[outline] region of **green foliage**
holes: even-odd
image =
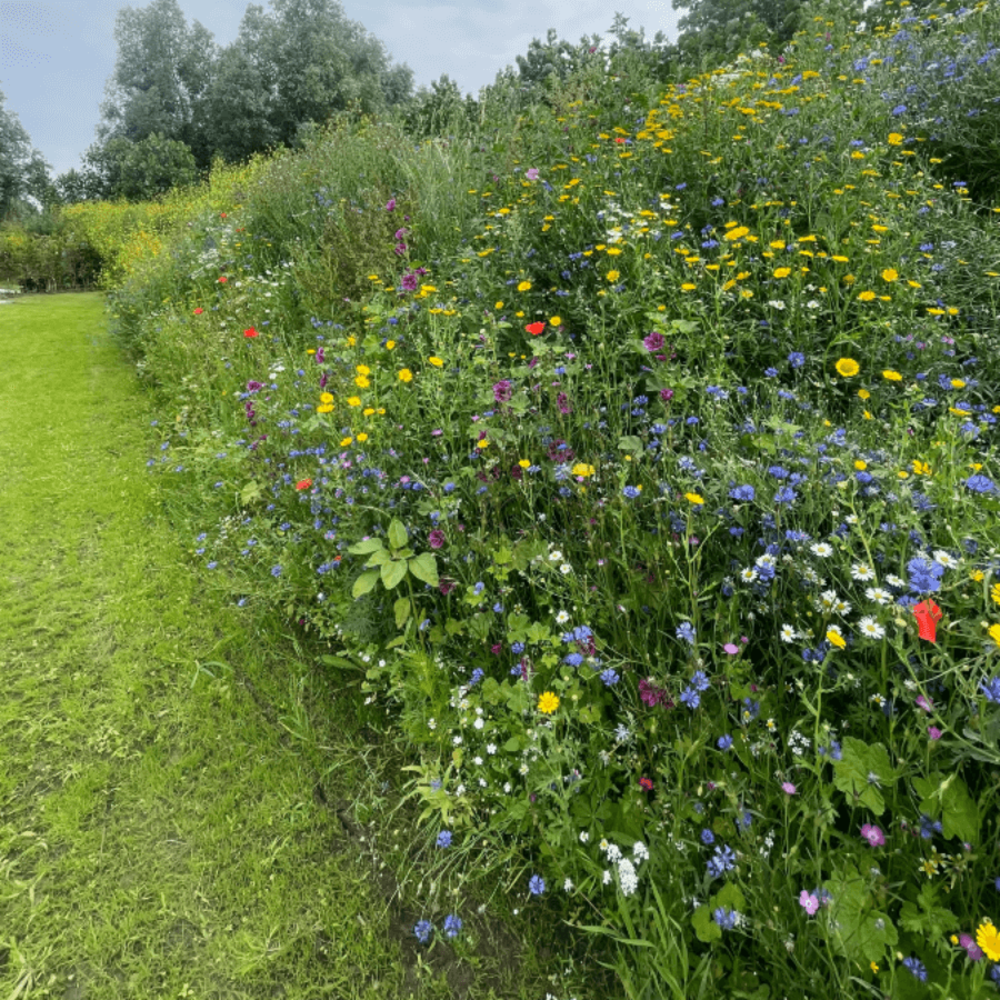
[[[49,204],[53,199],[48,173],[51,168],[38,150],[32,149],[30,137],[21,124],[16,113],[5,108],[5,96],[0,91],[0,221],[22,218],[37,211],[24,200],[29,196],[36,198],[44,204]]]

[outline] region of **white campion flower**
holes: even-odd
[[[636,862],[641,862],[649,859],[649,853],[648,849],[644,843],[640,841],[635,843],[633,850],[633,852]]]

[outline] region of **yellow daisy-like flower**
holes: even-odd
[[[571,471],[574,476],[581,476],[586,477],[593,476],[595,472],[594,466],[584,463],[578,463],[573,466]]]
[[[694,284],[689,282],[681,284],[681,290],[686,292],[695,290],[698,287]]]
[[[726,233],[725,233],[723,238],[729,241],[737,240],[745,236],[749,233],[749,228],[744,226],[732,229]]]
[[[931,467],[926,463],[921,462],[920,460],[914,459],[912,462],[912,468],[914,473],[920,475],[925,475],[930,476],[932,473]]]
[[[387,350],[393,350],[397,343],[393,340],[388,340],[385,345]]]
[[[867,469],[868,465],[866,461],[858,459],[854,462],[854,466],[856,470],[863,471]]]
[[[365,375],[359,375],[355,377],[354,381],[357,386],[361,388],[366,388],[370,386],[370,381]]]
[[[340,442],[340,447],[346,447],[353,443],[353,437],[344,437]]]
[[[858,299],[866,302],[874,300],[876,296],[874,292],[869,290],[865,290],[858,294]]]
[[[791,269],[786,267],[779,267],[773,273],[774,278],[785,278],[791,273]]]
[[[540,695],[537,706],[538,710],[544,714],[553,714],[559,706],[560,700],[556,694],[550,691],[546,691]]]
[[[860,366],[854,359],[848,358],[840,358],[836,363],[835,367],[837,372],[843,377],[848,378],[857,375],[860,370]]]
[[[519,467],[523,469],[529,468],[531,464],[530,460],[526,459],[521,459],[518,463]]]
[[[562,323],[562,319],[558,315],[550,318],[549,322],[550,326],[555,327],[559,327]]]
[[[898,145],[902,144],[904,138],[902,134],[896,133],[890,133],[887,140],[889,145]]]
[[[1000,624],[993,624],[988,630],[988,634],[999,647],[1000,645]]]
[[[436,367],[442,367],[444,363],[443,359],[436,356],[432,356],[428,358],[429,363]]]
[[[364,376],[370,375],[371,374],[370,370],[367,366],[363,365],[357,365],[356,370],[357,374]]]
[[[893,282],[897,280],[899,276],[897,271],[892,268],[886,268],[881,273],[882,279],[887,282]]]
[[[362,432],[357,435],[357,440],[360,444],[368,440],[368,435]]]
[[[978,945],[991,961],[995,962],[1000,961],[1000,933],[991,922],[985,922],[977,928],[976,939]]]
[[[362,401],[359,397],[354,396],[348,398],[347,402],[349,406],[355,407],[360,406]]]
[[[996,604],[1000,606],[1000,583],[997,583],[992,586],[990,593],[991,600]]]
[[[893,370],[885,370],[881,373],[886,380],[895,381],[901,381],[903,377],[901,374]]]
[[[685,498],[691,503],[695,505],[703,505],[705,501],[701,496],[697,494],[692,492],[685,493]]]
[[[608,281],[614,281],[619,278],[620,274],[617,270],[612,270],[607,273],[606,277]]]
[[[870,398],[870,394],[869,390],[865,389],[858,390],[858,395],[862,400],[866,400]]]
[[[320,402],[324,404],[328,404],[334,402],[334,397],[331,393],[327,392],[320,393]]]
[[[489,441],[486,439],[482,439],[477,442],[476,447],[481,450],[486,449],[489,445]]]
[[[526,280],[521,282],[517,285],[517,291],[522,292],[527,291],[531,289],[532,285],[533,284],[529,281]]]
[[[840,649],[846,648],[846,641],[839,633],[830,629],[826,634],[826,639],[834,646]]]
[[[412,372],[408,369],[404,368],[398,372],[398,379],[404,382],[407,383],[412,382],[413,376]]]
[[[327,413],[332,412],[334,408],[332,404],[321,404],[316,407],[317,412],[322,413]]]

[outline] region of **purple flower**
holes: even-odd
[[[508,402],[512,397],[512,384],[507,380],[501,380],[492,386],[495,402]]]
[[[818,897],[814,894],[810,893],[806,890],[801,890],[799,898],[799,903],[806,911],[809,916],[813,916],[819,908],[820,903]]]
[[[445,918],[444,925],[445,934],[449,938],[453,938],[457,936],[461,930],[463,925],[461,920],[456,914],[450,914]]]
[[[401,280],[401,284],[404,290],[413,291],[418,287],[418,279],[416,274],[412,273],[406,273]]]
[[[648,351],[652,352],[660,350],[664,345],[665,341],[663,335],[658,332],[651,332],[643,340],[644,345]]]
[[[544,879],[540,876],[536,874],[531,877],[529,881],[529,890],[532,895],[539,896],[545,892],[546,887]]]
[[[444,532],[440,529],[434,529],[429,533],[428,540],[432,549],[439,549],[444,546],[446,539]]]
[[[530,180],[538,179],[539,172],[537,168],[530,168],[525,172],[525,177]]]
[[[876,847],[884,846],[885,838],[884,834],[878,826],[868,824],[864,824],[861,829],[861,835],[871,846]]]
[[[396,208],[396,203],[395,199],[390,199],[388,203],[384,206],[387,211],[392,211]]]
[[[796,794],[797,790],[796,786],[790,782],[786,781],[781,784],[782,789],[787,795],[791,796]]]

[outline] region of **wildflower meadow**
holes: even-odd
[[[995,168],[1000,119],[1000,7],[989,2],[909,13],[906,2],[870,6],[865,24],[848,21],[836,3],[816,4],[792,42],[665,85],[594,63],[516,121],[499,108],[420,143],[393,120],[345,123],[188,197],[186,218],[118,256],[108,303],[113,330],[163,405],[149,471],[191,528],[191,550],[239,605],[281,609],[345,683],[361,683],[369,725],[402,748],[407,780],[397,797],[409,809],[417,947],[465,948],[473,896],[512,918],[529,910],[573,942],[590,941],[627,998],[973,998],[994,995],[1000,980],[1000,469],[996,452],[1000,401],[1000,186]]]

